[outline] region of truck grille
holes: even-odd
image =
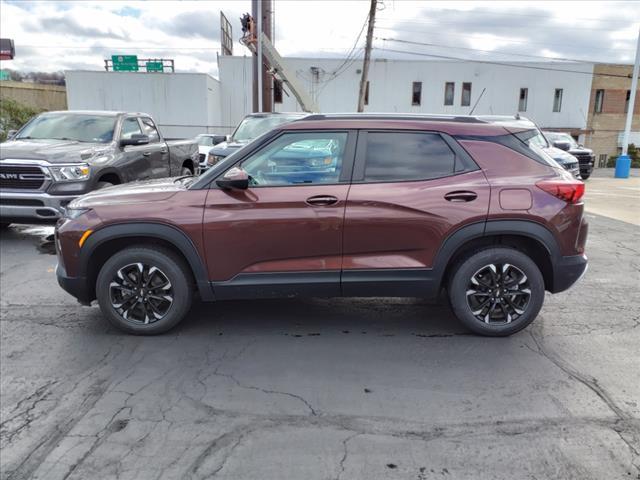
[[[594,158],[592,154],[586,153],[574,153],[573,155],[577,158],[581,166],[582,165],[590,165],[592,161]]]
[[[6,165],[0,165],[0,188],[27,190],[39,190],[43,185],[46,178],[42,169],[38,166]]]

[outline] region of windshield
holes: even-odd
[[[95,143],[107,143],[112,141],[116,121],[115,117],[111,116],[69,113],[58,113],[41,115],[31,120],[19,133],[16,139],[56,139]]]
[[[570,135],[566,133],[554,132],[545,132],[545,135],[551,143],[558,141],[567,142],[570,144],[570,148],[579,148],[578,144]]]
[[[196,138],[198,145],[203,146],[212,146],[214,145],[213,141],[213,137],[207,136],[200,136]]]
[[[272,115],[274,116],[262,117],[250,116],[245,118],[237,128],[232,137],[232,142],[240,142],[247,143],[277,126],[294,120],[301,117],[298,115]]]

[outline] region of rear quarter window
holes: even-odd
[[[414,132],[367,132],[364,178],[364,182],[384,182],[422,180],[442,177],[452,175],[455,169],[455,154],[441,136],[433,133]]]

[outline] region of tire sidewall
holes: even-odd
[[[530,324],[537,316],[543,304],[545,293],[544,281],[541,272],[533,260],[525,254],[514,249],[501,247],[482,250],[471,255],[466,260],[459,264],[451,279],[449,286],[449,297],[452,308],[458,319],[468,328],[478,334],[490,336],[507,336],[521,330]],[[524,314],[514,321],[508,324],[487,324],[477,319],[472,313],[467,301],[466,292],[471,278],[480,268],[493,263],[509,263],[523,271],[528,278],[531,291],[531,297]]]
[[[191,307],[192,293],[189,279],[180,260],[168,252],[146,248],[128,248],[113,255],[103,266],[98,275],[96,283],[96,294],[101,310],[109,322],[118,328],[129,333],[141,335],[151,335],[163,333],[169,330],[182,320]],[[126,265],[139,262],[158,267],[169,278],[173,289],[174,299],[169,311],[163,318],[147,325],[134,323],[126,320],[115,310],[111,303],[109,285],[119,269]]]

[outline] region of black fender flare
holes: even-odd
[[[517,220],[492,220],[474,223],[460,228],[447,237],[436,254],[433,264],[433,270],[434,280],[437,285],[442,285],[446,269],[454,255],[464,244],[471,240],[496,235],[511,235],[527,237],[539,242],[549,253],[552,267],[555,271],[554,265],[563,257],[557,241],[552,232],[546,227],[539,223],[532,221],[519,219]]]
[[[160,239],[169,243],[185,257],[192,272],[202,300],[209,301],[214,299],[213,293],[209,283],[207,270],[204,262],[192,241],[185,233],[176,227],[167,224],[148,222],[133,222],[105,226],[89,236],[82,247],[79,258],[80,276],[87,278],[93,252],[101,245],[111,240],[132,237],[143,237]]]

